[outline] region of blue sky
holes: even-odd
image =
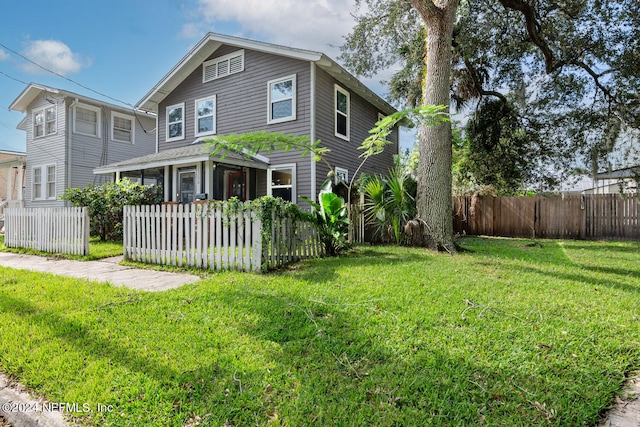
[[[23,117],[21,112],[8,111],[9,106],[30,81],[116,103],[65,79],[45,72],[21,58],[14,51],[85,86],[119,100],[135,105],[207,32],[211,31],[323,52],[336,59],[344,36],[349,33],[354,24],[355,1],[350,0],[112,0],[103,2],[70,0],[63,1],[5,1],[0,35],[0,57],[0,150],[24,151],[25,147],[25,133],[15,128]],[[383,97],[385,90],[379,82],[384,76],[371,80],[362,80]],[[403,146],[412,146],[411,136],[403,136]]]

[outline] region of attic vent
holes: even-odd
[[[208,61],[203,64],[203,82],[207,82],[233,74],[244,71],[244,49],[224,56]]]

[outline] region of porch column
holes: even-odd
[[[205,186],[204,191],[207,195],[208,199],[212,199],[212,162],[210,161],[206,161],[205,163],[204,178]]]
[[[116,171],[115,174],[115,182],[119,182],[121,180],[120,171]]]
[[[164,200],[167,201],[171,201],[170,187],[170,167],[165,165],[164,170],[163,182],[164,194]]]
[[[25,170],[21,165],[17,167],[18,174],[16,184],[17,200],[21,202],[23,201],[23,183]]]
[[[11,187],[13,175],[15,175],[13,172],[13,167],[8,167],[7,171],[6,182],[6,197],[7,201],[12,200],[12,185]]]

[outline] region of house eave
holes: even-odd
[[[222,45],[234,46],[240,49],[246,49],[275,54],[286,57],[309,61],[316,61],[323,57],[321,53],[300,49],[292,48],[215,33],[209,33],[186,55],[136,104],[136,108],[146,111],[157,112],[159,103],[194,71]]]

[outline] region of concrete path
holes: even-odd
[[[17,269],[22,269],[104,282],[108,282],[116,286],[122,286],[145,291],[163,291],[198,281],[199,277],[192,274],[165,272],[122,266],[117,263],[123,260],[122,256],[95,261],[78,261],[4,252],[0,252],[0,265]]]

